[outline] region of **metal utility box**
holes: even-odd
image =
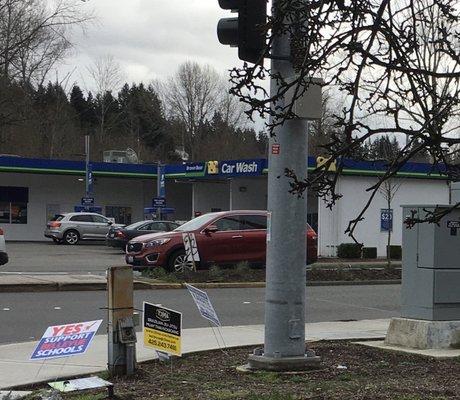
[[[417,224],[410,229],[404,224],[402,239],[403,252],[402,261],[402,317],[435,321],[460,320],[460,210],[456,209],[441,219],[439,224],[429,223]],[[445,210],[451,206],[445,205],[408,205],[403,207],[403,219],[412,216],[422,218],[429,212]]]

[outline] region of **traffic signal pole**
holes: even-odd
[[[307,99],[315,99],[310,104],[305,97],[296,104],[296,113],[300,118],[290,119],[275,128],[274,135],[269,141],[268,212],[265,315],[265,339],[264,348],[255,350],[249,357],[248,368],[278,371],[302,370],[319,365],[319,358],[311,351],[306,351],[305,346],[306,272],[307,192],[302,198],[290,193],[290,180],[284,176],[286,167],[292,170],[300,177],[305,177],[307,173],[308,146],[307,139],[307,118],[319,118],[317,110],[313,113],[314,103],[321,105],[320,87],[316,97],[314,93]],[[238,47],[238,55],[240,59],[253,63],[260,63],[264,54],[266,38],[263,29],[266,19],[267,0],[218,0],[220,7],[238,13],[238,18],[225,18],[220,20],[217,27],[217,37],[222,44]],[[274,39],[271,51],[272,62],[271,69],[272,76],[279,75],[289,82],[295,75],[290,55],[290,33],[279,34],[272,32]],[[271,98],[278,93],[279,87],[277,80],[272,79],[270,85]],[[292,93],[281,100],[272,107],[288,105],[292,100]],[[281,0],[273,0],[273,13],[276,13],[276,5],[281,4]]]
[[[269,227],[267,234],[266,288],[265,301],[265,340],[263,349],[257,349],[249,357],[249,368],[276,371],[302,370],[318,366],[320,359],[311,351],[306,351],[305,341],[306,287],[306,247],[307,215],[307,192],[301,197],[290,193],[289,179],[285,175],[286,167],[292,170],[300,177],[305,177],[307,173],[307,162],[308,150],[307,119],[289,119],[275,129],[274,136],[269,139],[268,199]],[[278,57],[271,60],[271,75],[280,74],[284,79],[293,78],[295,74],[290,57],[290,39],[289,34],[275,36],[271,53]],[[279,83],[273,78],[270,84],[271,97],[278,93]],[[282,108],[290,99],[282,99],[279,104]],[[277,0],[273,0],[274,12]]]

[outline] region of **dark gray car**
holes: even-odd
[[[52,238],[55,243],[59,243],[63,242],[70,245],[75,245],[81,240],[105,240],[107,234],[111,226],[124,226],[115,224],[111,220],[104,216],[96,213],[77,212],[56,215],[52,220],[48,222],[44,233],[45,237]]]
[[[112,226],[109,230],[107,235],[106,244],[113,247],[119,247],[124,249],[129,240],[139,236],[152,233],[172,231],[181,225],[181,224],[175,222],[163,220],[143,220],[124,227],[120,227]]]

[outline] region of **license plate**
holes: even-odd
[[[134,262],[134,257],[133,256],[129,256],[127,257],[128,263],[130,263]]]

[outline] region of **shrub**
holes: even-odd
[[[377,248],[375,247],[363,247],[362,252],[362,257],[366,259],[376,259],[377,257]]]
[[[142,271],[142,275],[154,279],[159,279],[161,280],[165,278],[168,274],[168,273],[164,268],[160,267],[154,267],[156,268],[143,269]]]
[[[209,269],[209,276],[212,280],[217,281],[223,281],[225,277],[225,271],[217,265],[215,264],[213,264]]]
[[[248,261],[244,261],[237,263],[235,269],[238,273],[246,273],[251,272],[251,269]]]
[[[361,258],[361,251],[362,247],[360,244],[352,243],[343,243],[338,246],[337,251],[337,256],[340,258],[350,259],[357,258]]]
[[[390,259],[399,260],[401,260],[402,256],[402,247],[398,245],[390,245],[389,247],[390,253],[389,251],[390,257]]]

